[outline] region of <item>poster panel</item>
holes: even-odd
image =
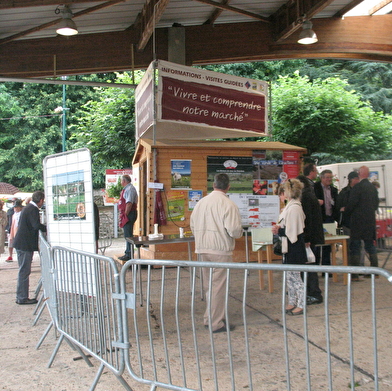
[[[46,217],[49,243],[53,246],[57,245],[90,252],[95,252],[95,233],[93,205],[93,191],[92,182],[91,159],[90,151],[87,149],[78,149],[80,150],[70,151],[48,156],[44,160],[44,177]]]
[[[277,223],[279,216],[280,201],[278,196],[246,194],[230,193],[229,197],[239,208],[241,216],[242,225],[254,228],[259,228],[272,227],[272,223]]]
[[[47,239],[51,246],[60,246],[91,253],[95,253],[95,233],[91,157],[90,151],[86,148],[47,156],[43,161],[44,176],[45,202],[47,229]],[[78,260],[63,260],[63,273],[58,278],[59,289],[79,295],[96,295],[96,272],[92,258],[88,258],[89,265],[78,268],[80,274],[71,273],[71,269]],[[83,270],[89,270],[89,275],[84,275]]]
[[[252,178],[253,174],[252,173],[253,168],[252,163],[252,158],[241,156],[237,157],[229,156],[207,156],[207,191],[209,192],[213,190],[214,175],[221,173],[226,173],[230,179],[230,193],[251,193],[253,181]]]
[[[106,169],[105,178],[105,190],[107,191],[110,186],[113,186],[117,184],[122,175],[130,175],[132,179],[132,169]],[[106,192],[105,191],[104,204],[105,206],[109,206],[113,205],[118,202],[118,200],[114,198],[108,197]],[[135,182],[133,177],[132,183],[136,188],[137,189]]]
[[[191,189],[191,160],[177,159],[171,159],[171,189]]]

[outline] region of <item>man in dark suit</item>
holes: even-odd
[[[305,226],[303,234],[306,247],[310,247],[313,253],[316,254],[316,246],[324,244],[324,240],[323,223],[321,209],[319,203],[309,182],[308,178],[303,175],[299,175],[297,178],[305,185],[302,191],[301,202],[302,207],[305,214]],[[318,273],[316,272],[309,272],[307,282],[307,305],[318,304],[323,302],[322,292],[319,286]]]
[[[338,213],[336,209],[336,203],[338,192],[337,188],[332,185],[333,174],[331,170],[323,170],[320,174],[320,182],[316,182],[314,186],[314,190],[315,194],[319,201],[321,208],[323,219],[323,223],[334,223],[337,218]],[[331,263],[330,259],[331,257],[331,246],[322,246],[322,265],[330,265]],[[316,254],[316,257],[320,258],[319,254]]]
[[[374,244],[376,237],[376,222],[375,213],[378,208],[379,203],[378,192],[375,186],[368,180],[369,174],[369,169],[366,165],[359,168],[359,174],[360,182],[351,189],[347,205],[345,209],[345,214],[350,217],[350,252],[351,264],[355,266],[359,265],[361,246],[361,240],[364,240],[365,250],[369,255],[371,266],[378,267],[378,263],[377,250]]]
[[[42,191],[35,191],[32,196],[32,201],[22,210],[18,226],[18,229],[14,241],[14,247],[16,250],[18,259],[19,269],[17,284],[16,301],[17,304],[33,304],[37,303],[37,299],[29,299],[29,278],[31,271],[31,265],[33,258],[34,251],[38,251],[38,234],[39,230],[46,232],[46,226],[40,223],[39,207],[40,209],[44,202],[45,196]]]

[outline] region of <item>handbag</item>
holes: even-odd
[[[273,242],[273,251],[275,255],[282,256],[282,244],[281,237],[277,236],[279,235],[274,235]]]

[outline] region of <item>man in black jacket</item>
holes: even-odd
[[[319,201],[321,208],[323,219],[323,223],[334,223],[337,219],[336,201],[338,193],[337,188],[332,185],[333,174],[331,170],[323,170],[320,174],[320,182],[316,182],[314,188],[315,194]],[[331,246],[322,246],[322,265],[330,265],[331,263],[330,259],[331,257]],[[315,255],[319,260],[319,253]]]
[[[347,206],[350,194],[352,189],[359,181],[359,174],[355,171],[351,171],[347,177],[348,181],[348,185],[342,189],[338,195],[337,200],[337,210],[339,213],[338,226],[342,228],[344,235],[350,236],[350,217],[345,211],[345,207]],[[353,264],[350,253],[348,263],[351,266],[356,266],[359,264]],[[358,275],[352,274],[352,281],[359,281]],[[350,240],[348,240],[348,248],[350,248]]]
[[[365,250],[369,255],[371,266],[378,267],[378,262],[377,251],[373,241],[376,239],[376,222],[375,213],[378,208],[379,203],[378,192],[375,186],[368,180],[369,174],[369,169],[366,165],[359,168],[359,174],[360,182],[352,188],[347,205],[344,212],[350,217],[350,253],[351,261],[353,266],[359,265],[361,246],[361,240],[364,240]]]
[[[303,175],[299,175],[297,178],[305,185],[302,191],[301,202],[305,217],[304,239],[306,247],[310,247],[314,254],[316,254],[316,245],[320,245],[324,244],[324,240],[323,223],[321,209],[319,203],[307,178]],[[316,272],[309,272],[307,282],[307,305],[318,304],[323,302],[322,292],[319,286],[318,273]]]
[[[16,301],[17,304],[33,304],[37,303],[37,299],[29,299],[29,278],[31,271],[31,265],[33,258],[34,251],[38,251],[38,234],[39,230],[46,232],[46,226],[40,223],[39,208],[41,208],[44,202],[45,196],[42,191],[35,191],[32,196],[32,201],[22,210],[19,221],[18,228],[14,241],[14,247],[16,250],[18,259],[19,269],[17,284]]]

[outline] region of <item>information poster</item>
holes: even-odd
[[[253,184],[252,193],[255,195],[276,195],[278,186],[287,178],[283,170],[283,151],[255,150],[252,155],[253,163]]]
[[[248,157],[208,156],[207,159],[207,172],[208,176],[207,191],[210,192],[213,190],[213,183],[215,175],[220,173],[224,173],[228,175],[230,179],[230,193],[252,193],[252,183],[253,185],[252,174],[253,167],[252,164],[252,158]]]
[[[188,210],[191,211],[194,209],[197,203],[202,197],[202,190],[192,190],[188,192]]]
[[[187,189],[191,188],[191,160],[171,159],[171,189]]]
[[[253,228],[258,228],[271,227],[273,223],[277,223],[279,215],[280,202],[278,196],[243,194],[233,193],[228,196],[239,208],[243,225],[247,225]]]
[[[299,152],[295,151],[284,151],[283,156],[283,171],[287,174],[287,178],[291,178],[289,179],[296,178],[299,174],[299,166],[298,162],[299,158]]]
[[[109,187],[116,185],[123,175],[128,175],[132,177],[132,169],[106,169],[105,182],[105,187],[106,191]],[[114,198],[109,198],[105,190],[104,204],[105,206],[109,206],[114,204],[118,202],[118,200]],[[138,190],[138,188],[133,180],[133,184]]]
[[[188,196],[188,192],[184,190],[171,190],[167,192],[167,219],[173,221],[183,221],[185,218],[184,213],[185,215],[185,203]]]

